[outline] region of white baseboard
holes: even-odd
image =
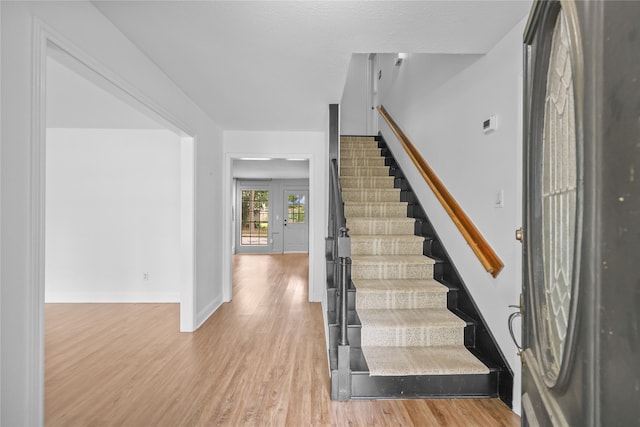
[[[77,293],[73,292],[49,292],[45,294],[45,303],[180,303],[180,294],[177,292],[81,292]]]
[[[220,296],[213,300],[197,313],[196,320],[196,330],[205,323],[212,314],[223,304],[222,297]]]

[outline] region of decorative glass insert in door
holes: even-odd
[[[288,194],[287,208],[288,212],[287,215],[287,223],[305,223],[305,195],[295,194]]]
[[[241,245],[268,245],[269,221],[269,190],[258,190],[250,189],[248,190],[242,190],[242,213],[241,236]]]
[[[557,16],[552,39],[547,78],[544,113],[544,129],[542,145],[541,203],[542,223],[542,249],[544,285],[544,298],[542,298],[542,329],[544,338],[541,344],[546,350],[549,374],[557,375],[563,360],[570,317],[576,238],[577,196],[577,164],[573,76],[570,43],[565,15],[562,8]]]

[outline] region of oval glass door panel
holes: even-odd
[[[577,195],[577,170],[574,93],[570,43],[565,15],[561,8],[557,16],[552,38],[545,95],[541,185],[542,243],[544,290],[541,324],[543,352],[546,356],[547,374],[553,377],[557,376],[565,350],[570,314],[576,239]]]

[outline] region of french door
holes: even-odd
[[[266,253],[271,251],[271,237],[270,230],[272,227],[272,221],[270,211],[271,202],[270,204],[271,193],[268,183],[254,182],[256,183],[239,183],[237,194],[238,220],[236,226],[237,227],[236,250],[239,253]]]

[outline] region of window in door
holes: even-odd
[[[288,194],[288,201],[287,205],[288,211],[287,223],[305,223],[305,195],[297,194]]]
[[[247,189],[242,191],[242,213],[241,236],[241,245],[256,246],[265,246],[268,244],[269,224],[269,190]]]

